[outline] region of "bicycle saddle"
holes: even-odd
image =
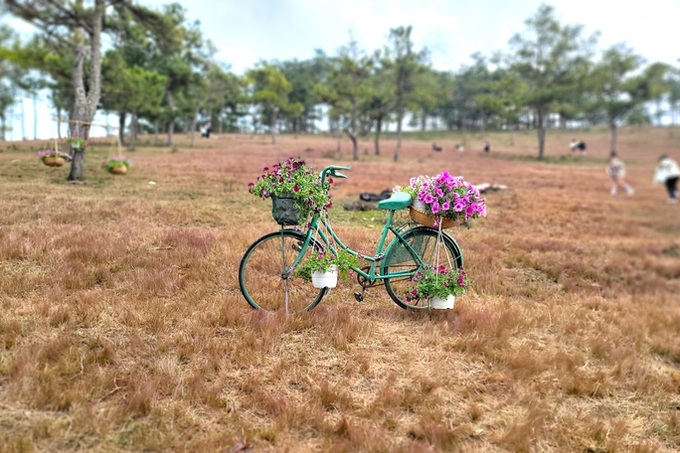
[[[402,209],[408,207],[411,203],[411,196],[404,192],[395,192],[388,199],[382,200],[377,203],[377,207],[381,209],[392,210],[397,210]]]

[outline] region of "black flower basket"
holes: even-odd
[[[283,194],[278,196],[272,194],[272,215],[278,224],[283,226],[288,225],[300,225],[302,218],[302,211],[299,206],[298,201],[291,195],[287,194]]]

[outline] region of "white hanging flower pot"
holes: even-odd
[[[446,299],[442,299],[436,296],[431,300],[431,307],[434,309],[453,309],[455,302],[455,295],[449,295]]]
[[[312,273],[312,283],[315,288],[334,288],[337,286],[338,274],[336,265],[331,265],[328,271],[324,272],[318,271]]]

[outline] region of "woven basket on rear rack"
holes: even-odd
[[[411,205],[410,208],[410,216],[413,221],[419,224],[432,228],[438,228],[435,225],[436,218],[435,217],[424,212]],[[440,220],[442,229],[447,229],[457,225],[458,222],[456,220],[440,217]]]

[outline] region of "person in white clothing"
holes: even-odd
[[[674,204],[678,202],[678,190],[677,186],[680,175],[680,167],[677,162],[666,155],[661,155],[658,160],[658,164],[655,171],[654,178],[654,183],[663,183],[668,191],[669,197],[668,203]]]
[[[620,159],[619,159],[616,151],[612,150],[610,156],[608,165],[606,169],[606,173],[611,176],[612,182],[611,195],[616,195],[618,187],[623,188],[629,196],[633,195],[635,191],[629,184],[625,182],[626,171],[624,162]]]

